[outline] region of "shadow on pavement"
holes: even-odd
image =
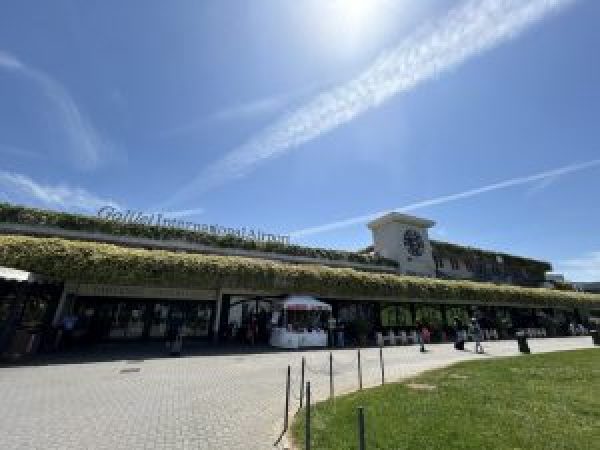
[[[358,346],[346,346],[342,348],[316,348],[284,349],[272,347],[265,344],[249,345],[244,345],[236,343],[216,343],[208,341],[184,341],[183,348],[181,356],[173,356],[169,354],[164,342],[114,342],[91,345],[81,345],[72,349],[41,353],[15,360],[0,360],[0,367],[39,366],[66,364],[79,364],[117,361],[140,362],[144,360],[157,359],[214,356],[247,355],[316,351],[328,352],[334,350],[357,350]],[[437,344],[430,344],[425,353],[431,353],[431,350],[439,345],[452,345],[449,343]],[[458,353],[474,353],[472,349],[466,348]],[[367,345],[364,349],[376,349],[379,347],[372,345]],[[490,356],[486,351],[482,356]],[[417,352],[416,343],[414,346]]]
[[[164,342],[121,342],[103,343],[92,345],[83,345],[70,349],[40,353],[14,360],[0,360],[0,367],[41,366],[71,364],[79,364],[116,361],[139,362],[144,360],[212,356],[244,356],[262,354],[269,354],[311,351],[329,352],[333,350],[355,350],[360,347],[350,345],[342,348],[337,347],[333,348],[326,347],[291,349],[276,348],[265,344],[245,345],[234,343],[217,343],[205,341],[184,341],[182,352],[181,356],[173,356],[169,354]],[[379,347],[372,345],[368,345],[360,349],[378,349]]]
[[[164,342],[121,342],[119,343],[106,343],[58,351],[50,353],[42,353],[14,360],[0,360],[0,367],[39,366],[67,364],[79,364],[117,361],[138,362],[151,359],[162,359],[211,356],[247,355],[286,352],[290,350],[271,347],[267,345],[257,345],[217,344],[210,342],[184,342],[181,356],[173,356],[169,354]]]

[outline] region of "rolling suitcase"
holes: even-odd
[[[181,335],[178,335],[175,340],[171,345],[170,348],[170,352],[171,356],[179,356],[181,355],[182,345],[182,339]]]

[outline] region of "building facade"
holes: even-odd
[[[497,330],[499,337],[510,337],[518,328],[543,327],[549,336],[567,333],[569,322],[586,322],[591,315],[600,315],[600,296],[539,288],[551,265],[546,262],[430,240],[427,232],[435,222],[397,213],[388,214],[370,223],[374,245],[361,252],[314,249],[275,242],[255,243],[232,236],[211,236],[193,231],[128,223],[116,223],[102,219],[0,204],[0,266],[6,267],[0,280],[0,352],[11,353],[55,349],[66,324],[74,325],[62,339],[66,346],[94,345],[107,342],[164,340],[174,319],[179,323],[188,342],[265,343],[268,339],[273,301],[289,295],[311,295],[332,305],[337,330],[345,331],[348,343],[358,342],[361,335],[373,344],[377,333],[412,331],[417,321],[426,323],[437,342],[451,339],[453,318],[465,322],[476,316],[486,328]],[[28,272],[19,279],[9,279],[16,269]]]
[[[545,273],[553,269],[549,263],[498,252],[490,251],[429,239],[428,230],[435,225],[433,221],[399,213],[389,213],[369,223],[373,236],[373,244],[363,252],[379,255],[396,261],[401,274],[448,279],[461,279],[528,286],[539,286],[545,279]]]
[[[600,282],[582,282],[578,283],[574,283],[576,287],[580,290],[584,292],[595,293],[600,293]]]

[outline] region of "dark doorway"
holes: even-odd
[[[122,341],[139,340],[164,340],[166,335],[169,323],[175,316],[181,323],[184,338],[204,339],[210,338],[212,334],[214,315],[214,301],[192,301],[121,298],[95,297],[78,297],[75,301],[73,312],[77,318],[73,336],[78,342],[91,344],[108,340]]]
[[[271,326],[272,304],[272,298],[241,296],[228,296],[223,302],[223,308],[221,324],[226,324],[223,329],[223,336],[227,342],[232,342],[250,344],[267,344],[269,340]]]

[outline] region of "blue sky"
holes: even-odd
[[[600,247],[598,195],[600,191],[600,61],[595,52],[600,45],[600,3],[590,0],[475,1],[313,0],[256,0],[251,2],[185,1],[78,2],[57,0],[47,4],[5,0],[0,8],[0,200],[54,209],[91,213],[107,202],[139,210],[172,212],[193,221],[259,227],[272,232],[294,233],[295,243],[355,250],[370,244],[366,216],[411,205],[410,213],[436,220],[431,236],[439,239],[545,259],[574,280],[600,280]]]

